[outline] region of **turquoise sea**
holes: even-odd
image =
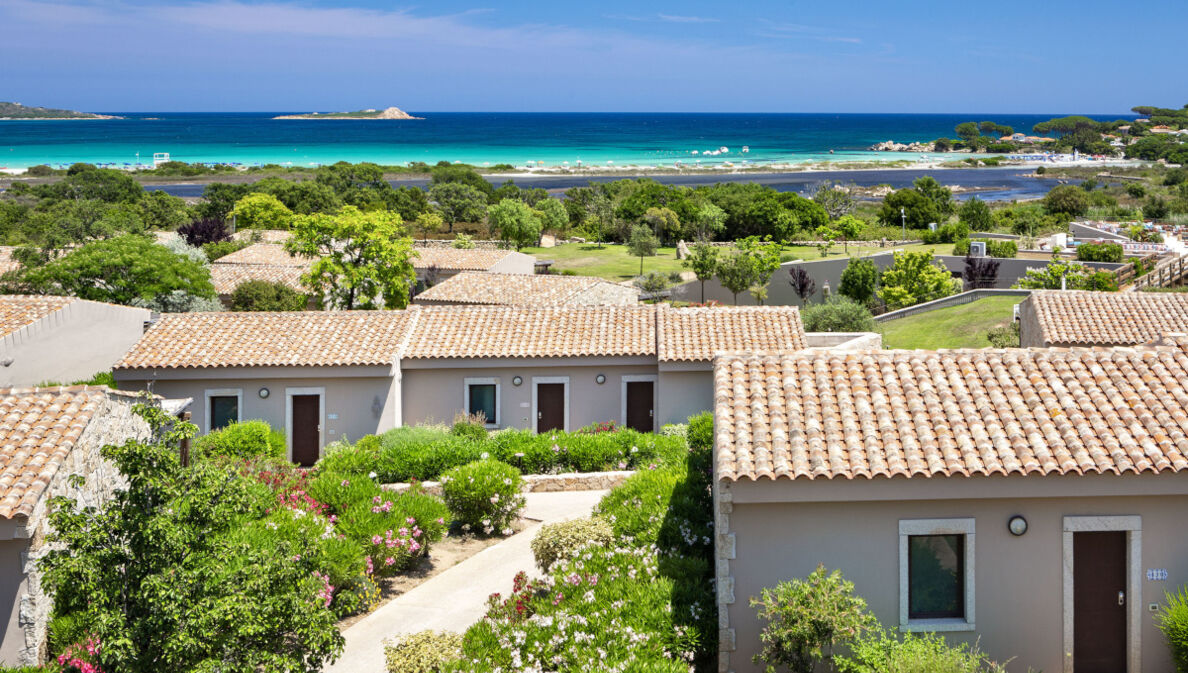
[[[79,161],[123,165],[150,164],[154,153],[169,153],[171,159],[188,162],[314,165],[345,161],[369,161],[392,165],[414,162],[458,161],[482,166],[498,163],[553,166],[672,166],[676,162],[700,166],[789,164],[826,161],[869,161],[902,159],[903,155],[865,151],[872,144],[886,140],[923,141],[952,135],[956,123],[989,119],[1027,133],[1034,124],[1059,114],[1014,115],[976,114],[832,114],[490,113],[412,112],[423,120],[273,120],[273,116],[292,113],[178,113],[110,112],[126,119],[62,121],[0,121],[0,168],[23,168],[38,164],[64,165]],[[1130,118],[1134,115],[1114,115],[1099,119]]]

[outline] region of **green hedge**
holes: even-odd
[[[317,470],[345,474],[375,474],[378,481],[385,483],[434,480],[449,469],[487,458],[499,460],[529,474],[635,469],[681,456],[687,450],[683,437],[641,433],[628,429],[604,432],[557,432],[536,434],[526,430],[506,430],[482,439],[456,435],[443,428],[424,426],[395,428],[379,436],[366,437],[352,445],[342,444],[330,448],[317,466]]]
[[[985,238],[973,239],[974,240],[986,243],[987,255],[996,258],[1016,258],[1018,250],[1017,245],[1013,240],[1001,240]],[[971,239],[966,238],[956,242],[953,251],[953,255],[962,256],[969,254]]]
[[[246,459],[259,458],[281,459],[285,457],[287,451],[284,433],[272,429],[268,423],[258,420],[234,423],[224,428],[196,438],[193,443],[195,456],[208,458],[217,457],[242,458]]]
[[[1077,260],[1082,261],[1109,262],[1119,263],[1123,261],[1124,255],[1124,249],[1121,244],[1115,243],[1104,242],[1102,243],[1084,243],[1076,246]]]

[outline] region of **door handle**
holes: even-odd
[[[1125,591],[1118,591],[1117,597],[1117,601],[1119,606],[1125,606]]]
[[[538,411],[538,420],[544,419],[543,418],[543,412]]]
[[[654,410],[649,409],[649,418],[652,418],[654,415]]]

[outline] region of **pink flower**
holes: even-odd
[[[396,560],[392,557],[387,557],[385,560],[385,565],[390,566],[394,564]]]
[[[440,525],[445,525],[444,518],[439,517],[436,522]]]
[[[341,487],[345,487],[349,486],[349,480],[345,479],[341,482]]]
[[[378,545],[382,543],[383,542],[383,538],[382,537],[378,535],[374,535],[372,538],[372,544],[374,545]]]
[[[411,526],[416,524],[416,519],[413,517],[409,517],[406,519],[406,523]]]

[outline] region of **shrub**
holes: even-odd
[[[878,280],[879,272],[877,267],[871,260],[862,258],[853,258],[841,274],[838,292],[861,304],[867,303],[874,295]]]
[[[1084,243],[1078,246],[1076,250],[1078,261],[1084,261],[1107,262],[1121,262],[1124,257],[1124,249],[1121,244],[1105,242],[1103,243]]]
[[[451,632],[437,632],[428,630],[400,637],[396,642],[384,646],[387,673],[439,673],[446,670],[447,665],[460,659],[462,654],[462,636]]]
[[[231,309],[237,311],[304,311],[310,303],[308,297],[283,283],[261,280],[248,280],[238,285],[231,294]]]
[[[1006,673],[1006,667],[991,661],[975,646],[965,643],[950,647],[942,636],[932,633],[915,634],[906,632],[899,638],[881,629],[877,629],[868,634],[861,636],[852,644],[850,656],[835,656],[833,659],[839,673]]]
[[[505,463],[489,459],[474,462],[451,469],[442,476],[442,488],[445,502],[456,521],[462,524],[464,530],[481,531],[488,535],[495,532],[505,535],[511,534],[511,525],[518,517],[525,503],[525,497],[521,494],[522,482],[519,470]]]
[[[212,262],[215,260],[247,247],[251,242],[244,240],[227,240],[203,244],[201,247],[208,260]]]
[[[312,498],[325,505],[329,514],[340,515],[352,506],[360,502],[371,503],[375,497],[382,494],[382,489],[371,479],[363,475],[318,470],[318,474],[307,482],[306,491]]]
[[[972,240],[986,243],[986,249],[988,257],[1001,258],[1015,258],[1017,255],[1018,247],[1016,242],[1011,240],[1002,240],[982,238]],[[963,239],[956,242],[954,247],[953,254],[963,256],[969,254],[971,239]]]
[[[1087,192],[1083,189],[1074,185],[1060,185],[1050,190],[1043,200],[1045,208],[1051,213],[1065,214],[1071,216],[1080,216],[1087,212],[1090,204]]]
[[[713,422],[713,414],[707,411],[689,418],[686,437],[690,450],[695,451],[708,450],[712,449],[714,439]]]
[[[845,296],[835,296],[822,303],[810,305],[802,310],[801,314],[805,330],[811,332],[877,332],[877,326],[872,314],[866,307]]]
[[[184,241],[190,246],[201,247],[212,244],[228,241],[231,237],[231,232],[223,220],[215,218],[199,218],[179,227],[177,232]]]
[[[273,430],[267,422],[256,420],[235,423],[194,440],[194,448],[196,455],[204,457],[221,456],[239,458],[253,458],[257,457],[282,458],[287,454],[286,438],[282,432]]]
[[[818,663],[829,658],[835,645],[849,642],[877,623],[868,611],[865,600],[853,594],[853,583],[843,579],[839,569],[827,574],[822,564],[804,580],[796,579],[791,582],[781,582],[774,588],[763,588],[760,598],[751,597],[750,606],[758,608],[758,616],[767,623],[760,636],[763,646],[761,653],[753,657],[754,663],[767,662],[770,671],[781,664],[794,673],[812,673]]]
[[[1157,625],[1167,641],[1177,673],[1188,673],[1188,588],[1182,587],[1175,593],[1166,593],[1165,604],[1157,615]]]
[[[570,557],[576,552],[589,545],[609,546],[613,539],[613,532],[609,524],[604,520],[595,518],[584,518],[543,525],[531,543],[537,566],[546,573],[554,563]]]
[[[373,496],[370,501],[354,502],[338,517],[338,527],[348,538],[359,542],[367,553],[368,571],[380,576],[390,575],[410,567],[418,559],[427,555],[431,544],[440,541],[446,530],[449,514],[441,500],[417,489],[397,495],[385,493]]]
[[[479,441],[487,439],[488,434],[481,418],[477,418],[463,417],[465,418],[456,419],[450,430],[450,434],[454,436]]]
[[[1016,348],[1021,345],[1020,334],[1020,326],[1018,322],[1012,321],[1010,325],[991,328],[987,333],[987,339],[994,348]]]
[[[924,231],[921,238],[925,244],[950,243],[969,237],[970,227],[964,220],[956,223],[948,223],[940,226],[934,231],[930,230]]]

